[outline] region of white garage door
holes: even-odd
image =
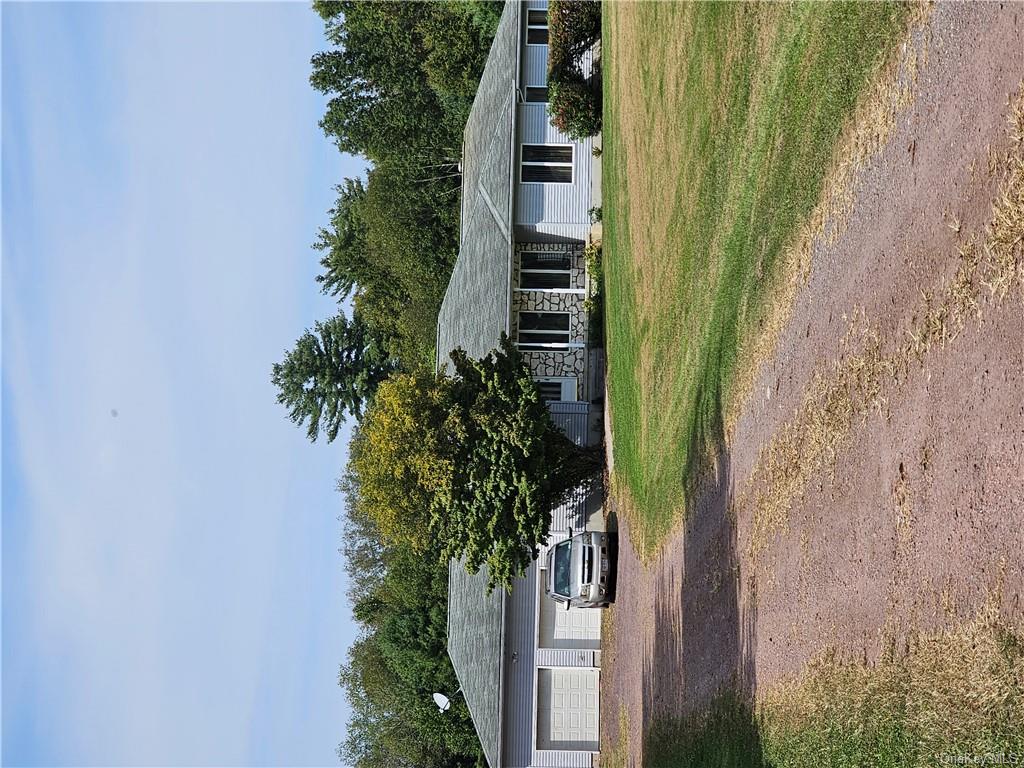
[[[564,604],[556,602],[546,595],[541,587],[539,596],[540,604],[540,632],[539,643],[541,647],[554,648],[562,648],[599,649],[602,609],[592,608],[571,608],[567,610]],[[544,584],[543,575],[538,583]]]
[[[597,751],[599,734],[599,697],[598,693],[599,671],[595,669],[540,669],[538,673],[538,749]]]

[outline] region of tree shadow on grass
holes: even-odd
[[[743,608],[740,598],[741,582],[735,522],[732,510],[733,490],[731,459],[725,440],[720,388],[712,385],[698,390],[698,418],[691,432],[685,483],[688,510],[680,549],[665,551],[660,563],[659,592],[655,597],[655,637],[643,669],[643,761],[645,766],[732,766],[750,768],[766,766],[753,706],[755,690],[756,610]]]

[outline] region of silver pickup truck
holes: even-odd
[[[566,607],[605,607],[613,600],[612,537],[606,532],[586,531],[573,535],[570,528],[569,538],[552,547],[548,553],[545,591],[554,600],[565,603]]]

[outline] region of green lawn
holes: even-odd
[[[687,489],[723,439],[723,416],[737,396],[735,383],[745,339],[765,320],[766,299],[781,279],[782,256],[817,203],[838,142],[860,96],[904,29],[907,7],[887,4],[824,4],[605,3],[603,36],[604,98],[603,179],[604,256],[606,265],[606,338],[614,447],[613,489],[630,518],[642,549],[649,551],[685,512]]]

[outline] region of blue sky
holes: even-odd
[[[332,302],[316,293],[317,254],[309,247],[333,200],[332,185],[363,170],[361,162],[341,156],[316,127],[325,102],[308,85],[309,57],[325,46],[320,19],[304,4],[4,4],[2,12],[2,119],[3,765],[334,765],[347,714],[336,674],[354,632],[346,602],[339,544],[341,501],[333,486],[345,459],[345,435],[333,444],[309,444],[276,403],[268,371],[304,328],[336,311]]]

